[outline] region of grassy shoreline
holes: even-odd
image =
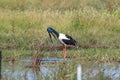
[[[120,55],[120,49],[98,49],[93,48],[89,49],[79,49],[73,50],[75,49],[67,50],[67,57],[73,60],[78,60],[83,61],[81,60],[100,62],[118,62],[118,63],[120,62],[120,58],[119,53]],[[63,58],[63,54],[61,50],[51,50],[53,51],[49,50],[45,51],[44,49],[44,51],[28,50],[3,50],[2,53],[2,57],[3,61],[8,61],[6,60],[10,61],[13,60],[28,59],[33,59],[33,56],[38,55],[40,55],[40,59],[42,57],[48,58],[52,57]]]

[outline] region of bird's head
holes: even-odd
[[[55,38],[59,36],[59,33],[52,28],[50,26],[49,28],[48,26],[47,31],[50,37],[51,41],[52,42],[53,42],[52,37],[53,36]]]
[[[53,32],[53,28],[49,27],[47,29],[48,33],[49,33]]]

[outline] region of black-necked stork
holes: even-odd
[[[53,43],[52,39],[52,35],[51,37],[52,34],[55,38],[55,35],[61,43],[62,43],[64,47],[63,48],[63,55],[65,60],[66,56],[66,45],[70,45],[77,46],[77,42],[70,36],[62,33],[58,33],[57,31],[50,27],[48,27],[47,30],[49,34],[51,40]]]

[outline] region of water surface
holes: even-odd
[[[9,62],[2,62],[2,80],[65,80],[63,79],[70,80],[77,80],[76,75],[77,65],[81,64],[82,66],[82,80],[120,80],[120,64],[116,63],[98,63],[89,61],[89,62],[82,61],[70,59],[66,59],[66,60],[58,58],[42,58],[41,60],[40,58],[41,63],[36,65],[34,71],[33,70],[31,64],[32,66],[32,60],[27,59],[25,60],[20,60],[13,62],[15,63]]]

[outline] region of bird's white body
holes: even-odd
[[[66,45],[63,41],[63,39],[69,40],[71,39],[69,39],[64,35],[66,34],[60,33],[59,32],[59,37],[58,38],[61,43],[65,45]]]

